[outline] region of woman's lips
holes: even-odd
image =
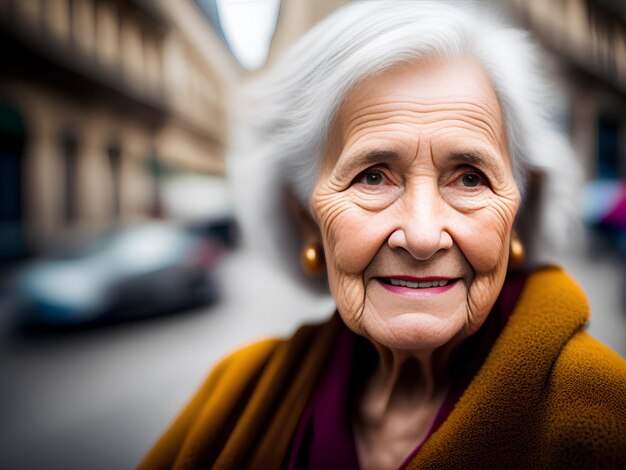
[[[425,277],[419,278],[408,276],[401,276],[377,277],[376,279],[382,287],[391,292],[399,294],[439,294],[447,291],[454,287],[461,278],[433,277]]]

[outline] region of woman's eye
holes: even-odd
[[[483,183],[483,179],[479,174],[475,173],[465,173],[460,179],[462,185],[466,187],[471,188],[476,187]]]
[[[365,184],[370,186],[374,186],[381,185],[384,181],[384,176],[382,172],[375,170],[371,170],[362,174],[360,181]]]

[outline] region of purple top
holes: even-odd
[[[320,377],[298,424],[292,443],[288,465],[289,469],[316,469],[334,468],[359,469],[359,463],[352,428],[353,399],[356,391],[366,378],[366,367],[377,361],[376,352],[368,341],[355,334],[344,325],[329,357],[329,363]],[[426,436],[407,457],[399,469],[404,469],[419,451],[422,446],[446,419],[482,364],[506,323],[521,293],[527,275],[522,273],[508,275],[499,297],[483,326],[462,344],[451,369],[452,374],[450,388]],[[360,359],[353,362],[354,356]]]

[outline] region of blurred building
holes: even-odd
[[[267,65],[270,66],[274,63],[306,32],[336,9],[351,2],[348,0],[282,0],[276,30],[273,37]]]
[[[227,132],[226,115],[230,87],[237,82],[240,70],[215,32],[202,17],[192,0],[1,0],[0,7],[0,261],[29,252],[41,252],[63,239],[85,230],[96,231],[122,222],[156,216],[160,211],[159,185],[164,175],[176,173],[224,174],[223,154]]]
[[[565,90],[568,111],[563,119],[576,150],[581,157],[587,178],[609,180],[626,179],[626,3],[621,0],[569,0],[555,1],[533,0],[513,0],[512,5],[524,27],[532,31],[556,63],[556,71]]]
[[[0,261],[28,251],[39,252],[84,229],[97,230],[122,222],[159,215],[161,208],[161,185],[163,178],[175,173],[218,175],[224,172],[223,154],[227,136],[226,115],[231,87],[251,75],[242,69],[231,54],[220,24],[219,0],[0,0]],[[622,179],[626,177],[626,8],[621,0],[509,0],[502,2],[484,0],[501,9],[507,4],[522,25],[530,30],[547,50],[562,85],[556,89],[563,93],[564,113],[559,118],[581,156],[588,179]],[[306,31],[348,0],[281,0],[266,67],[271,65]]]

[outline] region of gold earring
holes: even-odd
[[[523,267],[525,259],[525,250],[524,246],[520,240],[514,232],[511,236],[510,247],[509,261],[508,266],[510,270],[519,270]]]
[[[305,272],[310,275],[320,275],[323,271],[323,255],[321,247],[316,241],[305,245],[301,253],[301,263]]]

